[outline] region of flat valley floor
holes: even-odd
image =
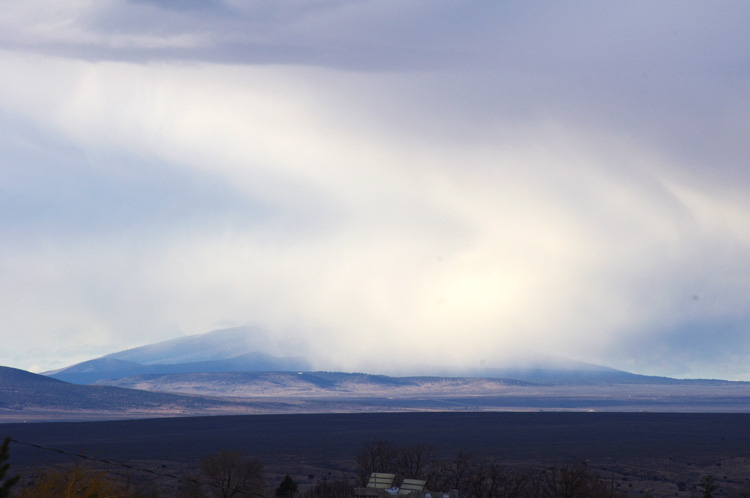
[[[97,459],[113,461],[115,465],[100,464],[112,472],[122,472],[117,463],[152,471],[169,486],[167,474],[197,473],[201,459],[222,450],[238,450],[265,463],[268,485],[275,486],[288,473],[304,488],[322,480],[355,475],[355,455],[371,440],[384,440],[400,445],[423,444],[435,446],[438,457],[448,458],[465,449],[478,457],[492,457],[511,467],[524,466],[540,467],[583,462],[618,489],[634,497],[650,491],[654,496],[689,497],[699,492],[698,485],[702,477],[711,473],[719,485],[717,496],[727,496],[750,488],[750,414],[508,412],[478,413],[419,413],[313,414],[194,417],[115,421],[0,424],[0,435],[20,441],[11,445],[11,464],[17,472],[28,478],[41,466],[77,460],[65,453],[79,453]]]

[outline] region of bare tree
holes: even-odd
[[[326,480],[320,481],[313,487],[304,492],[303,497],[306,498],[351,498],[354,494],[354,487],[345,476],[340,480]]]
[[[596,476],[590,473],[586,465],[582,464],[572,465],[568,464],[557,468],[553,468],[548,470],[544,473],[542,487],[542,496],[549,498],[607,498],[611,496],[611,492],[603,482]]]
[[[381,440],[374,440],[365,445],[356,457],[356,461],[358,468],[358,477],[360,485],[365,486],[372,472],[396,472],[396,465],[399,452],[398,448],[393,444],[389,442]]]
[[[453,459],[436,462],[431,465],[427,477],[427,489],[434,490],[442,490],[446,491],[453,490],[460,490],[465,484],[466,478],[473,462],[473,459],[470,453],[466,451],[459,451]]]
[[[202,462],[201,467],[203,473],[221,498],[230,498],[241,495],[260,494],[263,490],[263,467],[259,459],[248,459],[243,457],[239,451],[222,451],[214,455],[208,457]]]
[[[461,485],[461,495],[473,498],[488,498],[491,496],[487,488],[491,486],[488,482],[490,479],[491,466],[484,461],[479,461],[470,469]]]
[[[406,446],[399,449],[396,461],[396,471],[402,478],[415,479],[419,479],[425,476],[428,466],[433,463],[435,449],[432,445],[416,444],[417,445]]]
[[[455,482],[460,496],[474,498],[529,498],[538,496],[533,490],[531,479],[528,473],[512,469],[493,459],[483,459],[466,466],[461,478]]]

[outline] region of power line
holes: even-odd
[[[170,473],[157,471],[107,459],[99,458],[94,457],[80,453],[74,453],[59,449],[45,446],[30,442],[22,441],[9,437],[7,439],[16,444],[35,448],[44,451],[52,452],[85,460],[123,468],[137,472],[141,472],[172,479],[180,481],[186,481],[201,485],[222,489],[219,485],[210,482],[202,481],[192,477],[181,477]],[[236,492],[243,495],[259,498],[269,498],[264,495],[249,491],[238,489]]]

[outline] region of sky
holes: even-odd
[[[6,0],[0,22],[0,364],[39,372],[132,347],[233,326],[252,326],[265,332],[270,354],[307,355],[317,369],[399,374],[416,365],[497,367],[539,355],[551,355],[652,375],[750,380],[750,5],[741,1],[519,2],[420,0],[279,1],[201,0]]]

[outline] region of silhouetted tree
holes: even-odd
[[[466,451],[459,451],[453,459],[436,462],[430,467],[427,477],[426,489],[447,491],[454,490],[461,490],[466,483],[466,479],[473,463],[473,459],[470,453]]]
[[[354,494],[354,487],[344,475],[344,479],[330,481],[325,479],[319,482],[313,487],[304,492],[303,498],[351,498]]]
[[[355,459],[358,466],[358,478],[360,485],[365,486],[372,472],[387,472],[396,473],[396,461],[399,454],[399,449],[393,444],[389,442],[381,440],[374,440],[364,446]]]
[[[399,448],[396,460],[396,472],[401,478],[418,479],[425,477],[428,466],[433,463],[434,447],[429,445],[418,444]]]
[[[287,474],[275,491],[274,496],[278,498],[290,498],[296,493],[298,488],[298,484],[292,480],[292,478]]]
[[[11,488],[17,483],[20,478],[18,475],[6,478],[6,475],[11,465],[7,462],[9,458],[9,445],[11,441],[10,438],[6,437],[0,449],[0,484],[0,498],[5,498],[9,497]]]
[[[713,476],[709,474],[709,475],[704,476],[701,480],[700,486],[703,488],[703,495],[702,493],[703,498],[712,498],[714,492],[719,488],[716,484]]]
[[[539,485],[535,488],[531,487],[532,480],[529,474],[514,469],[510,469],[498,461],[490,458],[469,460],[464,452],[458,461],[462,469],[460,476],[453,481],[454,487],[450,488],[458,490],[459,496],[469,498],[508,498],[537,497],[539,493],[533,494],[532,489],[540,489]]]
[[[220,498],[229,498],[238,496],[240,492],[262,494],[263,489],[263,467],[259,459],[248,459],[243,457],[239,451],[221,451],[215,455],[209,456],[202,462],[201,467],[203,473],[218,492]]]
[[[550,469],[544,473],[542,480],[541,495],[547,498],[609,498],[612,493],[603,482],[589,472],[587,466],[583,464],[576,465],[563,465],[562,467]]]

